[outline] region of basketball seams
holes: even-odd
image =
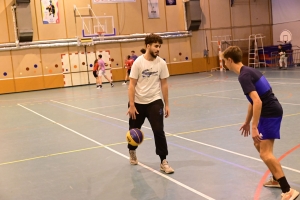
[[[139,139],[138,143],[141,143],[141,140],[138,134],[135,129],[132,129],[138,138]],[[131,131],[130,130],[130,132],[131,132]]]

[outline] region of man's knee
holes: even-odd
[[[270,161],[273,157],[271,152],[261,151],[260,152],[260,158],[265,162],[266,162]]]
[[[260,147],[259,143],[254,143],[254,145],[257,151],[260,152]]]

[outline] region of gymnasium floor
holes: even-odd
[[[122,86],[120,81],[113,89],[106,83],[102,90],[96,90],[95,85],[30,92],[0,95],[0,136],[1,140],[0,151],[0,200],[194,200],[202,199],[231,200],[251,200],[255,199],[270,200],[280,199],[281,189],[262,188],[262,183],[270,177],[266,167],[262,162],[253,146],[251,137],[245,138],[240,135],[239,129],[245,118],[248,103],[237,80],[237,75],[227,71],[222,73],[218,72],[173,76],[169,78],[169,89],[171,116],[165,120],[165,130],[168,135],[169,154],[168,161],[175,170],[175,174],[165,175],[159,171],[159,158],[155,153],[153,137],[148,121],[144,125],[143,130],[147,138],[137,150],[137,155],[140,165],[131,167],[128,160],[128,149],[126,148],[125,135],[128,128],[127,105],[127,86]],[[300,68],[285,71],[262,69],[284,109],[284,116],[281,132],[282,139],[275,142],[274,155],[281,159],[285,174],[293,188],[300,190],[300,139],[299,135],[300,123]]]

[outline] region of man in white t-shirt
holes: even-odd
[[[128,95],[129,93],[129,106],[128,113],[130,118],[129,121],[129,129],[136,128],[142,129],[141,128],[146,117],[149,121],[153,130],[156,149],[156,154],[161,158],[160,170],[168,174],[175,172],[169,165],[165,158],[168,154],[168,150],[166,138],[164,130],[164,117],[168,117],[170,113],[169,109],[168,94],[168,88],[167,79],[169,74],[166,62],[162,58],[158,57],[162,42],[162,39],[159,35],[151,34],[145,38],[146,52],[145,54],[138,57],[133,64],[130,75],[130,81]],[[134,165],[138,164],[136,153],[137,146],[133,146],[128,143],[128,147],[130,156],[130,163]],[[164,103],[162,100],[160,94],[162,91]]]

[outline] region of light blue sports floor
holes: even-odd
[[[105,84],[102,90],[97,90],[94,85],[29,92],[0,95],[0,200],[196,200],[205,199],[228,200],[280,200],[281,189],[262,188],[262,183],[268,179],[270,175],[255,149],[251,137],[246,138],[240,135],[239,128],[245,119],[248,103],[237,80],[237,76],[231,72],[218,72],[211,72],[169,77],[170,117],[165,120],[165,128],[169,150],[168,162],[175,170],[175,174],[167,175],[159,171],[159,158],[155,153],[153,135],[147,119],[142,129],[147,138],[137,150],[137,156],[140,164],[136,166],[129,165],[125,136],[128,129],[127,102],[127,86],[122,86],[120,82],[116,83],[112,89],[109,84]],[[287,179],[293,188],[300,190],[300,68],[295,68],[284,71],[260,68],[271,84],[275,94],[282,104],[284,111],[280,140],[275,141],[274,155],[280,159]]]

